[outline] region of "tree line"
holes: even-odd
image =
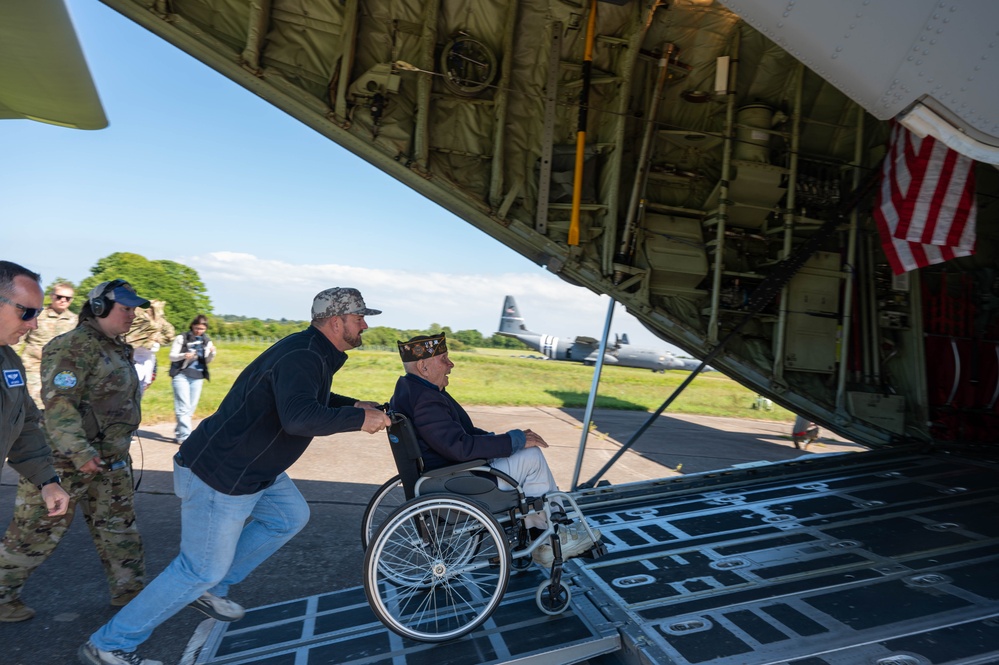
[[[304,329],[310,321],[260,319],[236,315],[215,315],[207,291],[196,270],[180,263],[167,260],[150,260],[138,254],[125,252],[117,252],[98,260],[90,269],[91,273],[77,285],[71,280],[59,277],[52,281],[45,290],[50,295],[53,287],[60,283],[74,284],[79,296],[85,295],[99,283],[119,278],[127,280],[144,298],[166,301],[165,316],[178,332],[186,330],[191,320],[198,314],[205,314],[209,320],[209,334],[217,338],[259,338],[275,340]],[[525,345],[515,339],[498,335],[486,336],[476,330],[453,331],[447,326],[434,323],[424,330],[403,330],[382,326],[371,327],[363,333],[364,347],[396,349],[396,342],[407,340],[416,335],[447,333],[450,349],[488,348],[527,349]],[[78,314],[86,298],[76,297],[70,309]]]

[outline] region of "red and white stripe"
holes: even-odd
[[[952,150],[930,136],[921,139],[896,123],[892,130],[888,154],[884,162],[879,198],[874,213],[885,252],[895,275],[918,268],[974,253],[977,210],[975,195],[974,160]]]

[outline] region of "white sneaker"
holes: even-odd
[[[163,665],[162,661],[158,661],[147,659],[143,659],[135,653],[128,653],[120,650],[110,651],[106,651],[96,648],[89,641],[79,648],[78,655],[80,662],[86,665]]]
[[[244,608],[238,604],[226,598],[220,598],[206,591],[202,596],[188,604],[191,607],[197,609],[213,619],[225,622],[232,622],[241,619],[245,614]]]
[[[560,528],[559,533],[563,561],[579,555],[591,549],[595,543],[581,522],[576,522],[570,525]],[[554,554],[550,543],[544,543],[534,550],[532,557],[535,562],[547,568],[553,564]],[[598,541],[601,537],[600,530],[592,529]]]

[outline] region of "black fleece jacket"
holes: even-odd
[[[330,392],[333,376],[348,359],[318,329],[311,327],[281,340],[265,351],[243,370],[215,413],[204,420],[181,446],[180,453],[185,465],[203,481],[217,491],[232,495],[251,494],[265,489],[303,454],[313,437],[360,430],[364,421],[364,410],[352,406],[357,400]]]

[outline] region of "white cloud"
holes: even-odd
[[[527,324],[533,330],[569,338],[579,335],[599,336],[602,330],[608,300],[581,287],[573,286],[540,268],[533,272],[513,272],[498,274],[465,274],[436,271],[413,271],[367,268],[338,264],[295,264],[245,253],[218,251],[177,260],[196,269],[207,286],[217,313],[266,318],[307,319],[314,294],[333,286],[352,286],[360,289],[368,306],[383,310],[383,314],[369,319],[369,323],[403,329],[422,329],[433,323],[449,326],[454,330],[475,329],[488,336],[496,330],[505,294],[514,295]],[[663,348],[669,346],[648,332],[632,317],[619,308],[615,316],[614,332],[627,332],[632,343]]]

